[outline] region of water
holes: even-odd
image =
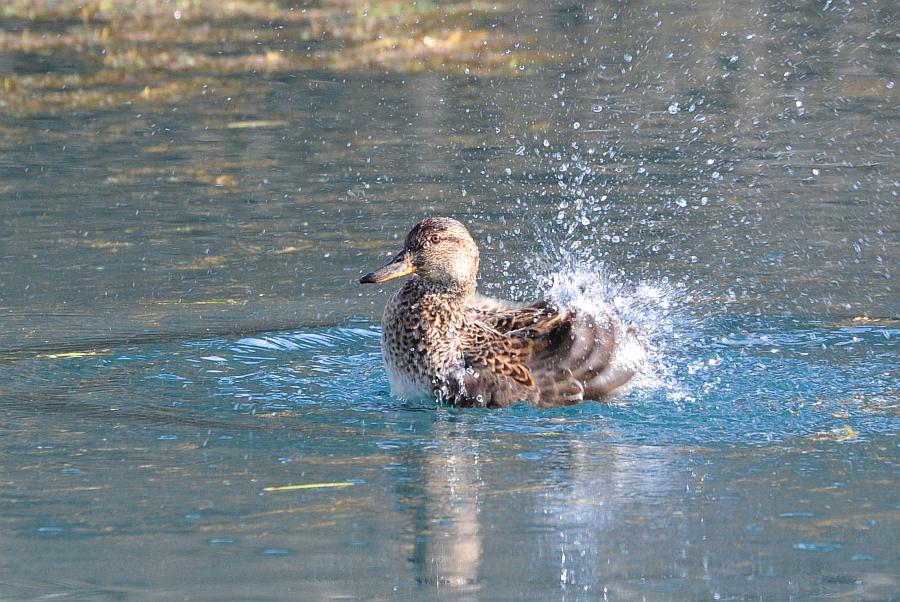
[[[4,589],[15,598],[63,591],[76,596],[181,596],[253,598],[355,596],[588,597],[701,597],[857,591],[888,598],[897,586],[896,437],[900,417],[896,388],[896,326],[729,317],[666,342],[676,385],[640,388],[615,405],[592,403],[549,411],[519,406],[505,411],[455,410],[392,400],[380,363],[378,331],[365,325],[270,333],[247,337],[114,347],[86,356],[20,358],[6,366],[11,382],[4,395],[4,534],[17,553],[7,556]]]
[[[892,3],[662,4],[475,9],[446,5],[354,17],[338,10],[309,31],[301,13],[253,13],[207,25],[202,2],[149,27],[157,44],[145,44],[131,21],[74,12],[37,22],[17,13],[2,22],[0,136],[0,409],[1,597],[257,599],[655,599],[802,598],[895,599],[899,589],[898,475],[898,232],[897,12]],[[449,213],[467,222],[482,247],[482,291],[523,300],[543,293],[587,303],[610,302],[640,327],[652,344],[648,374],[618,402],[553,409],[458,410],[392,400],[380,361],[377,322],[390,288],[358,287],[356,278],[395,252],[415,219]],[[410,56],[361,49],[370,19],[407,21],[429,28]],[[57,34],[94,36],[77,50]]]

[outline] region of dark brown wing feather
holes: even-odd
[[[603,399],[627,382],[634,374],[634,369],[611,364],[616,345],[618,323],[610,316],[598,318],[571,310],[560,310],[543,301],[526,307],[469,307],[475,326],[472,339],[466,342],[464,360],[469,369],[463,379],[460,400],[465,404],[500,406],[522,401],[542,406],[550,406],[577,403],[585,399]]]
[[[503,333],[533,325],[541,319],[550,315],[552,312],[547,301],[542,301],[529,305],[516,304],[512,302],[476,295],[467,302],[467,310],[474,320],[488,326],[493,329]]]
[[[559,317],[564,326],[557,326],[555,335],[544,340],[527,365],[542,392],[538,405],[554,405],[576,403],[584,399],[605,399],[633,376],[635,370],[613,364],[613,356],[621,333],[619,323],[610,316],[597,317],[568,310]]]

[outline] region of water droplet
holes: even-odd
[[[816,168],[815,167],[812,171],[812,174],[815,176],[819,176],[820,174],[820,170]]]
[[[626,63],[628,63],[632,62],[633,58],[634,57],[630,54],[628,54],[626,53],[623,57],[623,58]]]
[[[592,111],[595,113],[599,113],[603,111],[603,107],[599,103],[592,105]]]
[[[680,112],[680,110],[679,103],[673,101],[669,106],[667,110],[670,114],[674,115]]]
[[[573,129],[577,130],[580,129],[581,125],[579,121],[578,123],[577,121],[573,123]]]

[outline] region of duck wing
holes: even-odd
[[[542,406],[575,404],[585,399],[604,399],[627,382],[635,373],[634,367],[614,361],[617,339],[624,327],[611,316],[597,317],[570,309],[558,310],[544,301],[529,306],[512,309],[502,309],[484,314],[472,313],[484,319],[473,323],[463,344],[463,359],[467,368],[459,381],[455,397],[461,405],[503,406],[522,401]]]
[[[495,299],[477,294],[468,299],[466,305],[466,311],[474,322],[486,325],[493,329],[503,333],[533,325],[542,319],[550,316],[554,312],[547,301],[541,301],[528,305],[500,299]]]
[[[526,364],[541,392],[537,405],[546,406],[574,404],[586,399],[601,400],[606,399],[631,379],[636,372],[636,366],[620,360],[616,354],[627,338],[634,338],[635,334],[612,315],[597,316],[574,310],[564,310],[546,324],[542,321],[532,327],[509,333],[509,336],[523,336],[532,341],[533,351]]]

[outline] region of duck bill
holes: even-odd
[[[409,253],[404,250],[399,253],[390,263],[380,268],[361,277],[359,281],[361,284],[374,283],[381,283],[411,274],[415,273],[416,269],[411,260]]]

